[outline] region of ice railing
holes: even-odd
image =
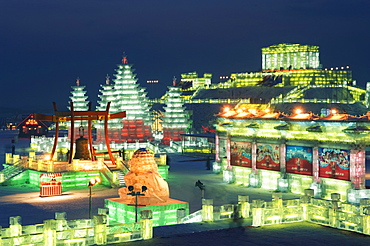
[[[356,103],[356,100],[345,100],[329,99],[331,98],[325,99],[321,99],[313,98],[315,99],[296,98],[272,98],[270,103],[272,104],[289,103],[323,103],[342,104],[352,104]]]
[[[152,233],[153,229],[150,217],[144,213],[140,222],[135,223],[117,224],[107,225],[107,214],[99,214],[92,219],[66,220],[64,211],[63,213],[56,213],[56,219],[45,220],[43,224],[39,224],[23,226],[21,224],[21,216],[10,217],[10,224],[9,228],[2,228],[0,240],[2,246],[25,245],[29,245],[42,246],[46,245],[50,246],[65,245],[104,245],[139,240],[143,240],[152,238]]]
[[[21,159],[19,155],[13,155],[12,158],[12,165],[7,166],[2,170],[0,172],[0,183],[2,183],[6,181],[20,173],[27,168],[28,164],[27,159],[27,157],[22,157]],[[11,155],[9,152],[8,155]]]
[[[38,155],[34,152],[29,152],[28,156],[24,156],[14,155],[13,157],[11,153],[5,153],[5,163],[8,165],[15,165],[22,164],[22,168],[26,169],[30,169],[38,171],[52,172],[75,171],[86,171],[99,170],[104,168],[104,160],[98,157],[96,161],[87,160],[73,159],[71,164],[66,161],[53,160],[55,159],[50,160],[50,156],[47,154]],[[114,155],[115,160],[117,163],[120,159],[119,155]]]
[[[201,98],[197,99],[188,99],[184,100],[184,102],[191,103],[210,103],[225,104],[229,104],[246,103],[250,103],[250,98],[240,98],[232,99],[228,98],[224,99],[214,98]],[[156,103],[165,103],[165,100],[163,99],[153,99],[149,102]]]
[[[340,193],[331,193],[331,200],[322,199],[313,197],[313,189],[307,189],[302,197],[297,199],[283,200],[281,192],[273,192],[272,201],[267,202],[262,200],[253,200],[250,204],[248,196],[239,196],[238,204],[227,204],[220,206],[213,206],[213,199],[202,199],[202,221],[216,221],[228,219],[239,220],[248,218],[251,226],[261,226],[274,224],[289,223],[305,221],[344,230],[352,231],[363,234],[370,235],[370,199],[366,198],[360,199],[360,204],[355,204],[345,203],[340,200]]]

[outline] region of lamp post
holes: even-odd
[[[141,192],[145,192],[147,189],[147,187],[146,186],[142,186],[142,191],[140,192],[140,191],[135,192],[134,190],[134,186],[128,186],[128,190],[131,192],[127,193],[127,195],[130,195],[135,197],[135,222],[138,222],[137,216],[138,214],[138,197],[141,196],[145,196],[145,194],[141,193]]]
[[[205,186],[199,179],[195,184],[195,186],[199,188],[201,190],[201,194],[203,200],[204,198]]]
[[[92,187],[97,184],[101,182],[100,178],[98,177],[94,177],[96,178],[91,178],[88,185],[89,189],[89,219],[93,218],[92,217]]]

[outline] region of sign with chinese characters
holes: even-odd
[[[312,147],[294,146],[287,145],[286,148],[286,172],[291,173],[306,175],[312,175]]]
[[[262,169],[272,170],[276,171],[280,171],[280,162],[279,158],[280,154],[279,153],[280,150],[279,145],[271,144],[263,144],[259,143],[258,145],[257,143],[257,159],[256,164],[257,168]]]
[[[251,167],[251,161],[252,157],[251,156],[251,152],[252,144],[249,142],[231,141],[231,165],[242,166],[247,167]]]
[[[319,176],[322,177],[338,179],[343,180],[350,180],[350,151],[341,149],[323,148],[319,148]]]

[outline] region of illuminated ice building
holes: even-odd
[[[352,76],[352,72],[347,65],[330,68],[322,68],[319,58],[319,46],[292,44],[278,44],[262,48],[262,58],[261,71],[255,72],[240,72],[220,77],[219,83],[205,83],[198,86],[185,87],[182,92],[186,103],[195,106],[187,108],[194,110],[194,119],[205,110],[202,104],[206,106],[209,112],[216,113],[221,106],[226,104],[235,106],[239,103],[247,103],[257,107],[268,105],[281,112],[291,113],[297,104],[306,110],[320,115],[325,112],[321,110],[335,106],[339,111],[355,115],[366,114],[369,103],[369,96],[365,89],[359,88]],[[194,77],[196,73],[184,74],[182,78]],[[183,83],[188,82],[187,78],[182,80]],[[192,80],[206,79],[197,77]]]
[[[88,96],[86,95],[87,91],[85,89],[86,86],[82,85],[79,78],[76,79],[76,84],[75,86],[71,86],[72,91],[71,92],[70,101],[68,107],[69,110],[76,111],[84,111],[91,110],[91,108],[89,109],[90,102],[87,100]],[[86,130],[87,130],[87,121],[79,121],[77,125],[75,125],[74,130],[74,136],[78,136],[85,133],[82,132]],[[65,122],[69,129],[71,125],[70,122]],[[71,129],[68,130],[69,134],[71,133]],[[73,105],[73,109],[72,110],[71,105]]]
[[[369,94],[366,90],[356,86],[356,82],[352,77],[352,72],[347,65],[324,69],[319,60],[319,46],[295,44],[279,44],[262,48],[261,70],[256,72],[243,72],[235,73],[225,76],[220,76],[219,83],[198,83],[194,87],[190,81],[206,81],[211,75],[198,76],[195,72],[183,74],[180,83],[182,87],[182,95],[187,109],[192,112],[193,127],[198,130],[214,124],[214,115],[218,113],[223,106],[234,107],[244,105],[257,110],[263,110],[268,107],[278,112],[289,114],[294,113],[295,108],[299,107],[306,112],[311,112],[320,116],[327,116],[333,107],[339,113],[359,116],[367,113],[369,104]]]
[[[188,133],[190,129],[191,125],[187,111],[185,109],[183,101],[181,97],[181,92],[180,87],[174,86],[169,86],[167,94],[167,102],[164,108],[165,112],[164,111],[163,124],[162,122],[163,128],[163,136],[162,143],[169,146],[172,141],[178,142],[182,140],[182,134]]]
[[[304,190],[310,188],[315,190],[315,196],[327,198],[333,193],[340,193],[343,200],[358,203],[360,198],[370,198],[370,192],[365,187],[366,165],[366,154],[370,124],[368,110],[369,98],[367,90],[357,87],[348,66],[325,69],[320,63],[318,46],[294,44],[280,44],[262,48],[262,70],[258,72],[236,73],[223,77],[223,82],[195,88],[183,88],[187,108],[193,110],[193,118],[221,111],[222,105],[231,109],[218,114],[218,118],[214,125],[216,129],[216,159],[213,171],[224,173],[224,181],[240,183],[244,185],[303,194]],[[212,116],[207,119],[212,123]],[[304,113],[297,113],[297,109]]]
[[[151,129],[150,107],[147,96],[147,92],[137,84],[137,79],[131,64],[128,64],[127,58],[124,57],[116,70],[115,78],[112,85],[107,77],[106,84],[101,86],[101,95],[99,95],[100,99],[98,102],[97,110],[105,109],[110,102],[109,112],[114,113],[124,111],[126,112],[126,117],[122,120],[119,119],[111,120],[108,125],[109,136],[110,140],[116,143],[146,143],[149,141],[153,140]],[[97,133],[97,142],[104,141],[104,136],[101,131],[104,127],[102,123],[96,123]]]
[[[370,189],[365,188],[366,170],[366,163],[365,158],[366,148],[370,143],[369,137],[370,129],[370,114],[358,117],[332,111],[329,115],[321,117],[311,113],[305,113],[298,110],[295,114],[287,115],[277,112],[263,111],[249,108],[244,105],[233,109],[227,108],[218,115],[216,143],[216,161],[214,165],[214,172],[223,172],[225,181],[233,182],[252,187],[260,187],[284,192],[288,191],[299,194],[303,194],[305,189],[314,189],[316,197],[329,198],[332,192],[341,194],[342,200],[358,204],[360,198],[370,198]]]

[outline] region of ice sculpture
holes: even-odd
[[[169,190],[168,183],[159,175],[157,165],[154,159],[154,155],[148,150],[144,148],[140,148],[133,153],[132,159],[128,163],[130,170],[124,177],[126,185],[126,187],[120,188],[118,192],[121,200],[127,204],[135,204],[135,197],[133,194],[142,194],[144,195],[139,195],[138,200],[139,205],[152,205],[161,203],[165,203],[169,198]],[[128,187],[133,187],[133,189],[129,190]]]

